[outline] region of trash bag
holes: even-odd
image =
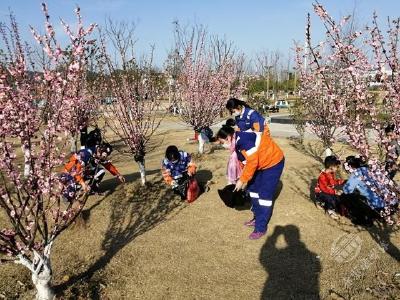
[[[178,185],[175,187],[173,189],[176,194],[180,195],[182,200],[186,200],[190,203],[196,200],[200,194],[200,187],[197,181],[194,177],[189,177],[185,172],[182,177],[178,179]]]
[[[198,197],[200,193],[200,189],[199,185],[197,181],[194,177],[191,177],[188,182],[188,185],[186,197],[187,202],[190,203],[194,202]]]
[[[189,177],[185,174],[184,173],[183,177],[178,179],[177,182],[177,187],[176,185],[173,189],[176,194],[180,195],[182,200],[185,200],[187,195],[188,185],[189,181]]]
[[[219,196],[226,206],[232,208],[244,206],[246,203],[250,201],[249,197],[245,191],[235,191],[234,193],[235,185],[231,184],[226,186],[222,189],[219,189],[218,192]]]

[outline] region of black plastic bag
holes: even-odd
[[[235,191],[234,193],[235,185],[233,184],[225,186],[223,189],[219,189],[218,192],[219,196],[226,206],[232,208],[245,206],[250,200],[249,196],[248,196],[247,192],[243,191]]]

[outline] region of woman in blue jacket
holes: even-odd
[[[349,178],[343,187],[343,193],[342,202],[344,205],[355,218],[356,222],[367,225],[373,225],[373,219],[384,217],[386,223],[393,224],[390,214],[388,215],[385,208],[386,205],[384,199],[373,190],[376,189],[378,184],[370,175],[367,167],[363,165],[362,160],[353,156],[346,157],[346,163],[350,169],[350,176]],[[389,207],[396,207],[397,201],[392,203],[388,203]],[[384,187],[380,186],[379,189],[385,191]],[[386,192],[389,193],[388,189]]]
[[[265,126],[265,120],[263,116],[258,112],[254,110],[245,102],[241,100],[235,98],[231,98],[226,102],[226,107],[229,111],[235,118],[235,121],[237,126],[241,132],[249,131],[258,132],[264,132],[264,130],[268,130],[267,126]]]
[[[372,208],[379,211],[384,208],[384,200],[380,197],[368,186],[366,182],[375,183],[375,181],[369,176],[367,167],[363,166],[361,160],[353,156],[346,157],[346,162],[351,169],[350,177],[344,185],[343,188],[343,194],[352,194],[357,190],[360,195],[364,197],[368,205]]]

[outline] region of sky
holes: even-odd
[[[268,50],[278,50],[287,56],[293,46],[294,41],[304,41],[305,20],[307,12],[312,12],[312,0],[161,0],[52,0],[48,0],[47,4],[56,29],[59,28],[59,16],[74,25],[74,8],[79,4],[85,24],[94,23],[102,25],[107,17],[111,19],[136,23],[137,53],[145,53],[151,45],[155,45],[155,61],[158,66],[162,66],[168,52],[173,47],[173,21],[178,20],[182,25],[193,24],[200,24],[205,25],[210,33],[224,36],[249,57],[253,57],[258,52]],[[387,16],[396,17],[400,16],[400,0],[319,0],[335,18],[351,14],[355,8],[357,24],[363,25],[370,22],[372,14],[376,10],[383,24]],[[33,42],[28,25],[43,31],[43,18],[40,0],[0,0],[0,21],[6,21],[10,9],[15,14],[20,27],[21,34],[24,39]],[[317,17],[312,14],[312,32],[316,41],[321,39],[323,35],[323,28]]]

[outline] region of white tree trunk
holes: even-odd
[[[52,277],[50,262],[51,261],[47,260],[43,263],[42,268],[42,269],[37,275],[36,273],[32,273],[32,280],[35,286],[37,291],[36,298],[38,300],[50,300],[54,298],[54,294],[52,290],[50,285]]]
[[[71,136],[70,139],[70,151],[71,153],[75,153],[77,150],[77,136]]]
[[[137,161],[137,165],[138,164],[141,177],[141,184],[144,185],[145,185],[146,181],[145,165],[145,161],[143,158],[143,161]]]
[[[334,155],[334,154],[331,148],[329,148],[329,147],[325,149],[324,154],[325,159],[327,156],[331,156]]]
[[[36,296],[36,300],[53,300],[55,296],[52,290],[51,285],[52,273],[50,259],[50,254],[52,242],[45,247],[43,255],[41,255],[34,250],[34,258],[32,262],[22,255],[18,256],[19,260],[15,261],[25,266],[31,271],[33,284],[34,284],[37,291]]]
[[[24,156],[24,176],[25,178],[29,176],[31,168],[30,161],[30,152],[28,148],[23,144],[22,144],[21,148],[23,152]]]
[[[203,138],[202,134],[200,132],[198,135],[198,143],[199,141],[198,152],[201,154],[205,153],[204,152],[204,146],[206,141]]]

